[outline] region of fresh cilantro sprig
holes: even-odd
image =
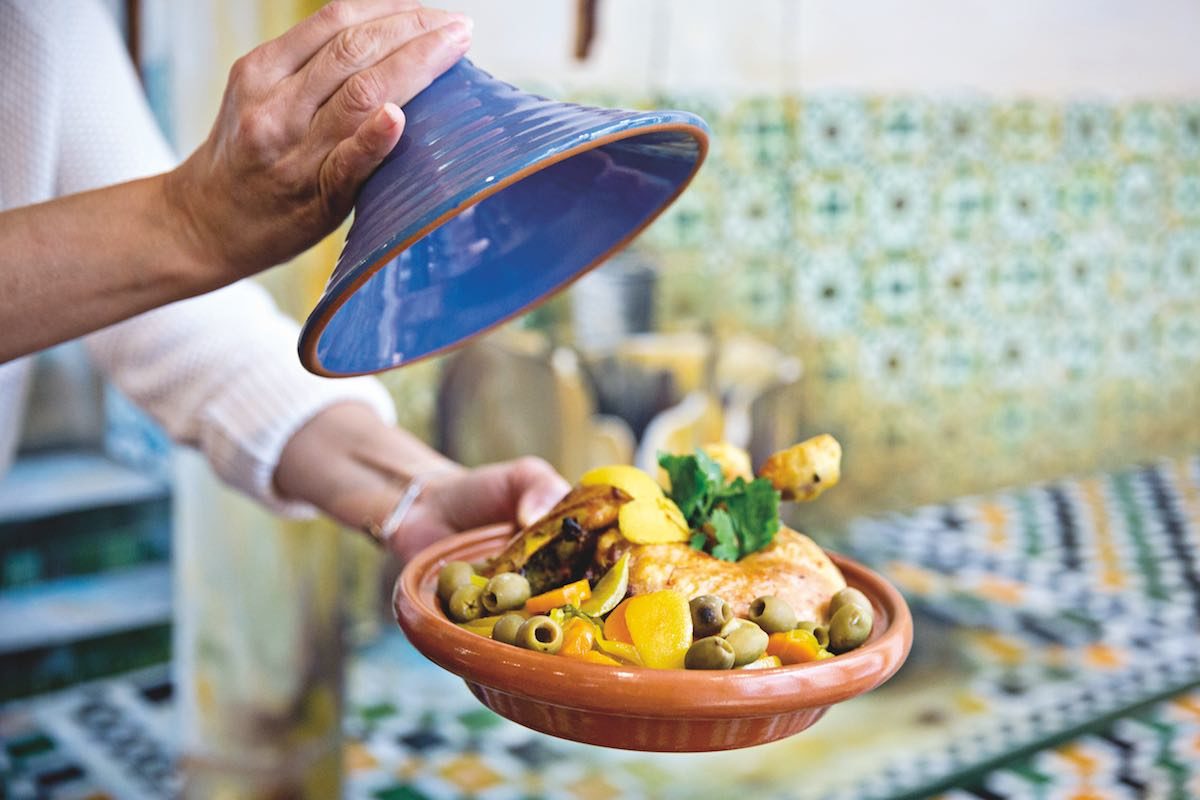
[[[768,545],[773,539],[780,526],[778,511],[780,496],[769,481],[762,478],[747,482],[740,477],[729,483],[725,482],[719,463],[698,449],[694,454],[686,455],[659,454],[658,464],[667,471],[671,484],[669,496],[679,507],[692,531],[690,546],[726,561],[735,561]]]

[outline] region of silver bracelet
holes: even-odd
[[[431,478],[449,471],[448,467],[416,475],[409,481],[401,498],[381,523],[368,522],[366,526],[366,532],[382,545],[388,545],[399,529],[407,515],[420,496],[427,483]]]

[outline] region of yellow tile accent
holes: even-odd
[[[353,741],[346,744],[343,750],[343,758],[344,770],[348,773],[361,772],[377,768],[379,763],[362,742]]]
[[[1123,666],[1126,662],[1126,658],[1116,649],[1103,644],[1091,644],[1084,649],[1084,659],[1091,666],[1106,669],[1113,669]]]
[[[503,782],[503,777],[484,762],[480,757],[473,755],[467,755],[453,759],[444,765],[439,772],[444,778],[466,792],[478,792],[495,786]]]
[[[607,800],[620,796],[620,790],[610,784],[599,774],[593,773],[578,781],[567,786],[567,790],[580,800]]]

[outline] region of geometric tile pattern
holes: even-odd
[[[970,497],[850,523],[846,547],[887,572],[916,604],[941,617],[967,626],[983,626],[1056,644],[1161,642],[1162,638],[1193,635],[1200,630],[1200,455],[1155,461],[1097,476],[1059,480],[982,496]]]
[[[761,98],[657,97],[643,105],[693,109],[713,125],[712,153],[692,186],[636,244],[662,264],[659,324],[668,329],[711,323],[717,331],[751,331],[800,356],[805,364],[805,433],[828,430],[842,439],[848,457],[845,481],[817,510],[843,519],[872,510],[902,507],[1180,452],[1200,446],[1200,204],[1200,103],[1080,103],[820,94]],[[629,97],[587,97],[588,101],[629,104]]]

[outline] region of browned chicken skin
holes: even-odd
[[[773,595],[787,602],[802,620],[825,622],[829,598],[847,585],[840,572],[821,549],[807,536],[785,527],[780,529],[771,545],[736,562],[725,562],[691,548],[685,543],[637,545],[630,548],[631,557],[629,590],[634,595],[671,588],[690,598],[704,594],[717,595],[729,603],[736,615],[744,617],[749,615],[748,607],[756,597]]]
[[[690,547],[686,542],[643,544],[631,543],[619,529],[620,506],[631,501],[630,494],[608,485],[578,486],[543,518],[515,536],[482,572],[486,577],[505,570],[525,574],[535,594],[584,577],[594,582],[626,552],[630,554],[629,594],[637,595],[670,588],[690,598],[709,593],[723,598],[738,616],[747,617],[753,599],[771,594],[787,602],[801,619],[825,623],[830,597],[847,585],[839,570],[809,537],[783,526],[770,545],[735,562],[723,561]],[[762,472],[786,498],[811,499],[839,480],[841,448],[831,436],[818,436],[772,456]],[[731,465],[732,472],[739,472],[735,447],[712,453]]]

